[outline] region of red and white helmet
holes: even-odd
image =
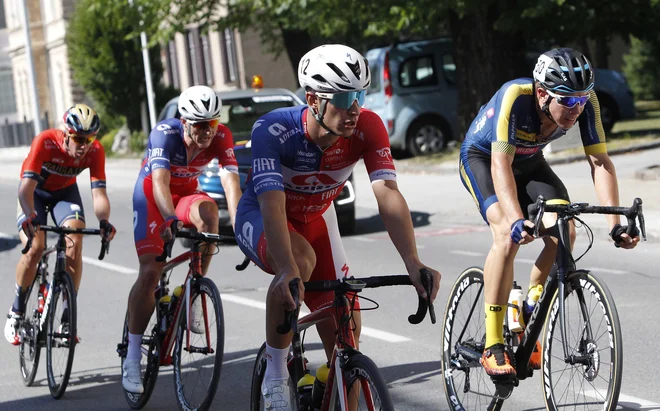
[[[316,47],[304,55],[299,63],[298,72],[299,84],[306,90],[311,90],[324,93],[338,93],[350,91],[358,91],[367,89],[371,81],[371,75],[367,61],[362,55],[352,48],[344,45],[336,44],[329,44]]]

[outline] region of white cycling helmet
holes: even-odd
[[[344,45],[336,44],[317,46],[304,55],[299,63],[298,71],[299,83],[302,88],[324,93],[337,93],[364,90],[370,85],[371,77],[368,62],[362,55],[352,48]]]
[[[188,88],[181,93],[178,102],[178,109],[181,116],[187,120],[202,121],[215,119],[220,117],[222,102],[213,89],[207,86],[197,85]]]

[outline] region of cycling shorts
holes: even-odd
[[[47,191],[36,187],[34,193],[34,208],[37,214],[37,220],[40,225],[47,225],[47,215],[49,211],[52,218],[56,225],[60,226],[65,222],[69,220],[76,220],[85,221],[83,204],[77,184],[73,184],[59,190],[53,191]],[[21,225],[25,221],[26,217],[19,203],[17,209],[17,224],[19,232],[22,230]]]
[[[339,231],[334,203],[322,214],[322,218],[318,218],[306,223],[288,219],[288,229],[301,235],[309,242],[316,254],[316,265],[311,276],[310,281],[336,280],[351,275],[348,262]],[[274,270],[268,265],[266,257],[268,247],[263,226],[263,221],[258,204],[243,202],[239,207],[236,219],[236,238],[241,251],[263,270],[274,275]],[[325,305],[334,302],[334,292],[328,292],[306,292],[304,302],[311,311],[315,311]],[[359,310],[359,301],[355,297],[355,308]],[[349,300],[353,300],[353,294],[347,294]]]
[[[138,256],[149,254],[155,254],[160,255],[163,251],[164,243],[160,236],[160,232],[159,228],[164,220],[153,198],[153,194],[151,181],[146,182],[141,178],[137,181],[133,196],[133,223],[135,244]],[[191,226],[192,224],[190,217],[191,206],[198,201],[210,201],[216,204],[205,192],[199,191],[194,191],[189,193],[177,194],[172,193],[172,198],[177,218],[184,223],[185,226]]]
[[[567,190],[563,183],[550,167],[541,151],[531,158],[512,164],[513,171],[517,189],[518,200],[524,215],[528,217],[527,207],[536,201],[538,195],[543,195],[546,200],[553,200],[558,199],[570,201]],[[483,219],[487,222],[486,211],[490,206],[498,201],[495,191],[491,171],[491,156],[471,146],[469,149],[461,153],[459,165],[460,177],[463,184],[470,193],[478,207]]]

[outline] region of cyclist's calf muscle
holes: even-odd
[[[147,326],[155,305],[155,299],[153,291],[158,284],[163,269],[164,263],[160,263],[155,260],[158,255],[154,254],[146,254],[139,256],[140,270],[138,277],[130,292],[128,308],[129,316],[129,331],[133,334],[142,334]]]

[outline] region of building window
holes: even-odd
[[[224,41],[222,42],[225,83],[231,83],[237,81],[237,64],[235,42],[234,31],[231,29],[225,29],[223,33]]]
[[[179,74],[178,69],[176,49],[176,45],[173,40],[168,42],[167,57],[167,61],[168,73],[171,85],[176,89],[180,89]]]
[[[13,82],[12,71],[10,67],[0,67],[0,114],[16,113],[16,98],[14,92],[14,86]]]
[[[208,85],[213,85],[214,78],[213,77],[213,68],[211,52],[211,47],[209,39],[208,34],[200,36],[202,53],[203,65],[206,83]]]

